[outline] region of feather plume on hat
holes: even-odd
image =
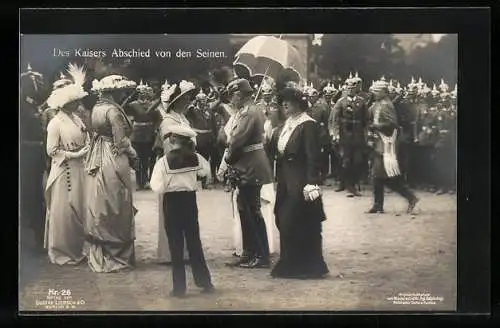
[[[83,85],[86,79],[86,73],[82,65],[81,68],[75,64],[69,63],[67,71],[71,78],[71,83],[66,84],[62,85],[58,88],[54,89],[47,100],[47,105],[52,108],[57,109],[63,108],[68,103],[82,99],[89,94],[83,89]]]

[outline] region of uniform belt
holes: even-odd
[[[254,144],[244,147],[243,150],[244,153],[251,152],[257,150],[264,149],[264,147],[263,143],[257,143],[259,144]]]
[[[150,122],[134,122],[133,124],[136,126],[150,126],[153,124]]]
[[[359,120],[342,120],[343,123],[354,123],[352,124],[356,123],[360,123],[363,121]]]

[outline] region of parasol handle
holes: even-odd
[[[268,71],[271,65],[269,63],[268,67],[267,67],[262,80],[259,86],[259,88],[255,97],[254,102],[254,104],[257,100],[262,88],[262,86],[266,76],[267,76]]]
[[[267,67],[260,85],[254,100],[254,104],[256,102],[261,91],[262,87],[262,85],[270,67],[270,65],[267,66],[269,67]],[[283,34],[280,34],[279,37],[279,39],[282,39]]]

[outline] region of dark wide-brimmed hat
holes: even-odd
[[[307,96],[300,87],[297,83],[291,81],[286,83],[282,89],[278,93],[278,101],[281,105],[285,101],[290,101],[298,104],[300,108],[304,111],[308,108],[308,101]]]
[[[228,83],[226,90],[228,94],[232,94],[235,92],[239,91],[243,93],[243,94],[250,95],[254,92],[254,90],[251,86],[249,81],[246,79],[240,78],[238,78]]]

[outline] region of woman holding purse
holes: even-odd
[[[322,254],[322,222],[326,220],[320,191],[322,161],[321,156],[320,133],[317,124],[306,112],[308,106],[307,99],[296,83],[288,82],[279,94],[279,99],[282,104],[284,114],[287,118],[283,126],[276,129],[273,134],[270,147],[272,153],[277,154],[277,183],[276,200],[274,210],[277,225],[280,235],[280,259],[271,272],[272,277],[279,278],[308,279],[316,279],[325,277],[329,271]]]

